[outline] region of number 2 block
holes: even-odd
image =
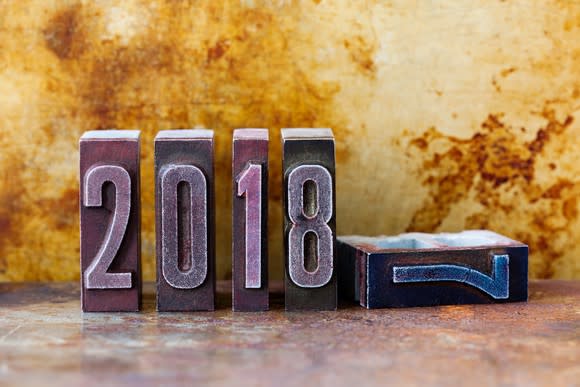
[[[140,131],[124,130],[87,131],[80,139],[80,207],[81,251],[81,302],[83,311],[91,312],[139,311],[141,302],[140,235]]]
[[[285,305],[287,311],[300,310],[335,310],[337,306],[337,283],[335,271],[335,246],[336,242],[335,229],[335,147],[333,134],[330,129],[282,129],[283,155],[284,231],[285,265]]]
[[[157,274],[157,310],[162,312],[215,310],[215,245],[214,202],[214,161],[213,130],[166,130],[159,132],[155,139],[156,232]]]
[[[234,311],[261,311],[268,310],[269,305],[268,294],[268,268],[267,227],[268,213],[267,209],[268,197],[268,147],[269,141],[267,129],[236,129],[233,135],[233,162],[232,166],[233,176],[233,241],[232,262],[233,266],[232,297],[232,307]]]
[[[341,297],[358,302],[367,308],[430,306],[438,305],[515,302],[527,300],[528,246],[490,231],[482,230],[472,230],[454,234],[434,234],[412,233],[391,237],[342,237],[338,238],[339,260],[339,277]]]

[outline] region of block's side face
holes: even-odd
[[[93,139],[89,136],[80,140],[80,187],[81,259],[81,300],[83,312],[139,311],[141,302],[140,227],[140,148],[138,139],[114,139],[108,140],[101,137]],[[128,214],[126,222],[120,221],[113,227],[114,212],[118,210]],[[117,204],[116,186],[110,181],[113,177],[117,175],[116,181],[122,196]],[[100,251],[105,243],[112,253],[100,255]],[[87,190],[93,191],[91,203],[87,201]],[[119,273],[116,279],[107,279],[109,273]],[[120,176],[128,176],[129,183],[125,186]],[[119,174],[108,172],[110,167],[114,167]],[[87,187],[87,175],[90,171],[91,181]],[[114,257],[108,266],[106,256]],[[123,195],[130,186],[130,197]],[[97,261],[103,264],[96,268]],[[111,236],[106,243],[109,230]],[[123,279],[124,273],[131,273]],[[103,274],[95,274],[95,270]]]
[[[249,129],[237,132],[233,144],[233,162],[232,167],[233,175],[232,264],[232,306],[235,311],[259,311],[268,310],[269,306],[268,283],[268,248],[267,244],[268,216],[268,143],[267,132]],[[259,229],[259,237],[254,231]],[[248,267],[245,261],[248,257]],[[251,228],[247,234],[247,227]]]
[[[165,136],[155,141],[155,176],[156,210],[157,296],[157,311],[192,311],[215,310],[215,243],[213,137],[203,134],[200,138],[181,138],[177,136]],[[178,243],[178,257],[183,272],[189,268],[183,265],[185,258],[192,264],[191,252],[199,246],[200,240],[196,239],[195,232],[189,233],[184,226],[191,216],[199,218],[196,222],[205,222],[206,250],[205,275],[201,283],[190,281],[178,287],[168,282],[163,272],[162,252],[165,244],[170,243]],[[192,166],[199,170],[197,177],[194,182],[196,194],[192,194],[192,187],[188,183],[175,181],[177,188],[168,185],[168,195],[175,188],[177,197],[176,207],[172,211],[177,211],[179,222],[177,235],[162,236],[162,209],[164,200],[162,192],[162,180],[169,169],[175,167]],[[203,201],[202,191],[205,191],[205,219],[193,213],[193,205],[198,211],[201,207],[195,201]]]
[[[339,298],[350,302],[358,301],[359,297],[359,280],[358,275],[359,271],[357,257],[358,253],[356,248],[337,239],[337,270],[338,292]]]
[[[336,243],[336,211],[335,166],[335,151],[334,140],[325,138],[303,139],[293,137],[288,139],[283,139],[283,171],[284,183],[283,187],[284,197],[284,225],[283,229],[285,252],[285,298],[287,310],[335,310],[337,306]],[[289,234],[293,225],[289,216],[288,187],[290,174],[297,168],[307,165],[322,166],[331,175],[332,199],[332,215],[326,223],[331,231],[332,237],[331,246],[333,252],[332,261],[332,274],[329,281],[321,287],[300,287],[291,278],[289,270]]]
[[[528,246],[522,245],[524,246],[510,247],[506,248],[506,252],[509,256],[509,299],[506,301],[517,302],[523,302],[528,300]]]
[[[378,308],[383,307],[407,307],[464,304],[497,303],[522,301],[527,294],[527,249],[524,247],[502,248],[482,248],[446,250],[438,250],[373,254],[368,265],[368,307]]]

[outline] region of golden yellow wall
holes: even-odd
[[[156,1],[117,0],[91,1],[2,0],[0,8],[0,280],[61,280],[78,278],[78,139],[83,131],[96,128],[140,128],[143,132],[142,184],[144,273],[154,279],[153,181],[152,141],[157,129],[203,127],[217,130],[218,252],[221,278],[229,275],[231,132],[235,127],[267,127],[271,129],[271,264],[273,273],[281,276],[280,127],[333,127],[337,140],[338,233],[389,234],[407,231],[452,231],[468,228],[488,228],[530,244],[532,277],[580,278],[580,223],[578,212],[580,154],[580,1],[551,1],[448,0],[436,1],[260,1],[256,0]]]

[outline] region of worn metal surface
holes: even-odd
[[[215,303],[215,227],[214,174],[214,132],[210,130],[170,130],[160,131],[155,140],[156,243],[157,249],[157,310],[162,311],[180,311],[213,310]]]
[[[453,304],[516,302],[528,300],[528,246],[495,233],[484,230],[470,230],[457,233],[427,234],[423,233],[411,233],[387,237],[372,237],[350,236],[338,237],[340,292],[346,299],[359,301],[360,305],[370,308],[427,306]]]
[[[238,129],[234,131],[233,142],[232,169],[233,184],[232,255],[232,309],[238,311],[259,311],[268,309],[268,182],[269,175],[268,160],[269,137],[267,129]]]
[[[143,312],[132,314],[79,314],[78,284],[0,284],[0,385],[81,385],[86,386],[121,385],[253,385],[262,386],[319,385],[323,386],[390,385],[473,385],[574,386],[580,379],[580,282],[552,281],[531,281],[529,303],[377,310],[368,310],[354,306],[330,312],[284,313],[281,293],[272,294],[272,310],[264,313],[233,313],[229,308],[229,294],[220,293],[218,311],[180,314],[155,313],[154,286],[146,286]],[[220,292],[229,292],[230,283],[219,283]],[[281,284],[273,284],[277,292]]]
[[[82,309],[87,312],[122,311],[137,311],[140,306],[141,291],[140,182],[140,131],[89,131],[80,138],[80,192],[81,196],[80,217],[81,251],[80,263],[81,267]]]
[[[336,308],[337,297],[336,262],[336,233],[335,146],[333,132],[329,129],[299,129],[282,129],[282,159],[284,225],[285,287],[286,310],[331,310]]]

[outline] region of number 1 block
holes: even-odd
[[[213,130],[166,130],[159,132],[155,139],[156,232],[157,274],[157,310],[162,312],[215,310],[215,243],[214,188],[214,161]]]
[[[233,246],[232,257],[233,263],[232,300],[232,307],[234,311],[265,311],[269,308],[268,289],[267,209],[268,197],[268,147],[269,141],[267,129],[239,129],[234,131],[233,142],[233,189]]]
[[[338,238],[339,260],[339,277],[341,297],[357,301],[366,308],[431,306],[440,305],[516,302],[527,300],[528,246],[490,231],[482,230],[472,230],[454,234],[434,234],[412,233],[391,237],[342,237]]]
[[[140,144],[139,131],[123,130],[88,131],[80,138],[80,198],[81,262],[81,303],[83,312],[104,312],[139,311],[141,302],[140,235]]]
[[[282,129],[283,155],[284,229],[285,263],[285,305],[287,311],[302,310],[335,310],[337,306],[337,283],[335,271],[335,247],[336,243],[335,228],[335,147],[333,134],[330,129]]]

